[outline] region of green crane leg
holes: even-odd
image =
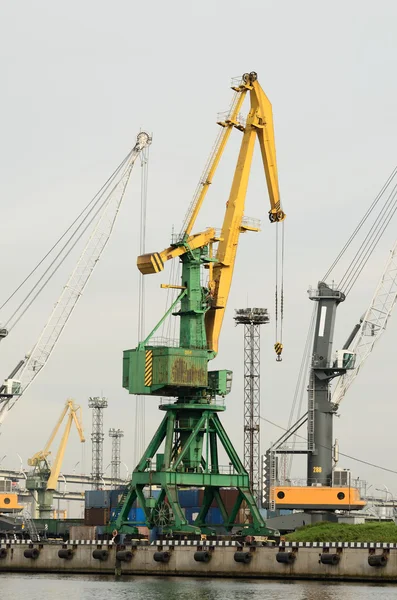
[[[143,491],[144,486],[140,485],[135,488],[136,489],[137,499],[139,503],[141,508],[143,509],[146,519],[146,521],[150,520],[151,514],[151,509],[147,507],[146,500],[144,496]]]
[[[217,440],[216,433],[211,431],[210,436],[210,444],[211,466],[211,472],[214,473],[219,473],[219,464],[218,455]]]
[[[129,513],[133,505],[137,498],[136,488],[131,487],[128,492],[121,509],[114,524],[111,524],[111,528],[114,528],[119,531],[124,523],[127,522]]]
[[[186,441],[182,450],[174,464],[175,471],[181,463],[193,444],[195,439],[199,436],[201,428],[202,428],[208,417],[208,413],[204,412],[203,414],[192,431],[190,435]]]
[[[239,510],[241,506],[243,499],[243,497],[241,491],[240,492],[237,498],[235,503],[230,513],[229,518],[225,521],[224,525],[227,530],[231,530],[235,523],[236,518]]]
[[[196,527],[189,525],[179,503],[178,496],[178,491],[177,486],[166,485],[164,488],[174,516],[175,522],[175,529],[181,531],[190,531],[196,533],[200,533],[200,529]]]
[[[219,488],[214,488],[213,493],[214,491],[214,498],[218,505],[219,509],[220,509],[223,521],[225,524],[228,520],[229,516],[226,509],[220,494]]]
[[[246,502],[252,517],[253,521],[254,530],[258,530],[265,527],[265,523],[260,513],[258,508],[254,497],[251,492],[249,488],[240,488],[240,492],[243,496]]]
[[[171,464],[172,458],[173,443],[176,415],[174,411],[169,411],[166,416],[168,416],[166,428],[166,438],[164,454],[164,468],[169,469]]]
[[[148,467],[148,462],[152,459],[159,448],[164,439],[166,435],[168,415],[167,413],[164,417],[160,426],[156,432],[148,446],[135,471],[141,472],[145,471]]]
[[[221,423],[217,414],[212,415],[212,422],[219,438],[234,468],[237,473],[245,473],[245,470],[228,436]]]
[[[206,487],[204,492],[203,503],[198,515],[195,521],[195,525],[200,526],[204,526],[205,524],[206,517],[213,501],[214,497],[213,487]]]

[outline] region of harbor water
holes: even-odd
[[[290,581],[238,580],[147,577],[130,577],[117,580],[113,577],[81,576],[13,574],[0,574],[1,600],[159,600],[248,600],[312,600],[394,600],[397,593],[397,587],[392,585],[345,583]]]

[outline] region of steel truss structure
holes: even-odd
[[[235,317],[236,324],[244,324],[244,466],[248,473],[252,492],[258,502],[260,496],[260,481],[261,477],[260,470],[260,326],[269,322],[268,309],[260,308],[247,308],[245,309],[237,309]]]
[[[112,487],[115,486],[115,482],[120,479],[121,450],[121,438],[124,437],[124,433],[121,429],[109,428],[109,437],[111,438],[112,442],[111,467],[111,473]]]
[[[89,397],[89,406],[92,410],[92,431],[91,435],[92,447],[92,470],[91,472],[93,489],[100,489],[102,485],[103,469],[103,443],[104,439],[103,426],[103,411],[108,405],[107,399],[103,397]]]
[[[347,391],[357,376],[364,363],[372,351],[375,345],[385,330],[397,299],[397,241],[390,253],[381,277],[372,299],[370,305],[361,322],[359,331],[355,337],[353,345],[348,348],[355,352],[356,357],[355,368],[344,375],[339,379],[332,396],[332,401],[337,407],[341,403]]]

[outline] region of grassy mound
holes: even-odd
[[[383,523],[379,522],[368,523],[357,525],[343,524],[323,522],[298,528],[296,531],[285,536],[287,541],[308,542],[382,542],[397,543],[397,526],[392,522]]]

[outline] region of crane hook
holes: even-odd
[[[283,349],[283,344],[280,342],[276,342],[274,346],[275,351],[277,356],[276,359],[277,362],[281,362],[282,360],[281,354]]]

